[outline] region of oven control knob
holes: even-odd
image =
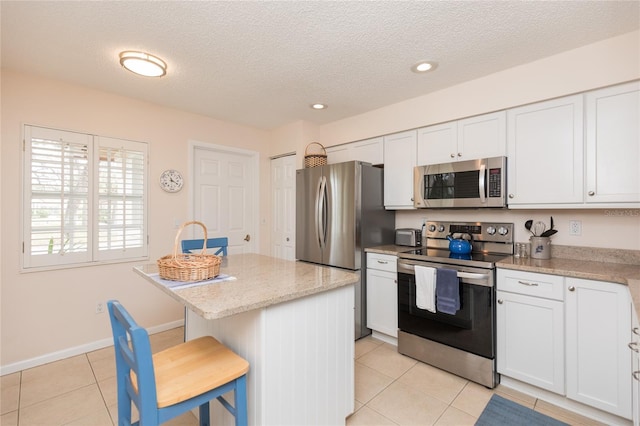
[[[498,230],[499,235],[503,236],[508,234],[509,230],[505,227],[500,226]]]
[[[494,235],[496,232],[496,228],[492,226],[489,226],[487,229],[487,233],[490,235]]]
[[[430,224],[428,228],[429,232],[434,232],[436,230],[436,226],[434,224]]]
[[[443,225],[439,225],[438,227],[438,231],[440,232],[444,232],[445,230],[445,226]]]

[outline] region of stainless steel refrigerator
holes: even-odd
[[[366,274],[363,270],[366,266],[366,257],[365,248],[379,245],[392,244],[394,240],[395,212],[384,210],[383,197],[383,169],[375,167],[367,163],[353,161],[342,163],[296,170],[296,259],[360,272],[361,280],[355,285],[355,338],[358,339],[372,333],[366,326]]]

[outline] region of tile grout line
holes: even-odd
[[[95,383],[97,387],[101,397],[104,406],[106,410],[112,424],[116,424],[107,405],[105,397],[102,389],[100,385],[93,365],[88,355],[88,353],[85,353],[88,362],[95,380]]]

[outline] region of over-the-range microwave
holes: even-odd
[[[414,207],[419,208],[480,208],[484,207],[501,208],[506,207],[506,156],[481,159],[420,166],[414,167]]]

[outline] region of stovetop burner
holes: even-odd
[[[513,223],[452,222],[432,222],[425,223],[425,247],[399,253],[399,258],[453,265],[472,266],[483,268],[495,268],[495,263],[513,254]],[[447,236],[453,234],[466,234],[471,237],[472,250],[471,254],[455,254],[448,251],[449,243]],[[459,239],[460,235],[455,235],[454,237]]]

